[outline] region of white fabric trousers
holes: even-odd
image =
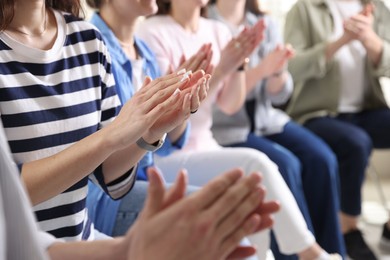
[[[290,190],[281,176],[276,165],[264,154],[256,150],[248,148],[221,148],[215,151],[189,152],[178,152],[166,157],[155,157],[156,166],[161,170],[165,179],[168,183],[174,182],[177,172],[183,168],[188,169],[189,185],[204,186],[207,182],[220,174],[233,168],[241,168],[247,174],[254,172],[261,172],[263,176],[263,185],[267,188],[266,200],[278,200],[281,205],[281,210],[273,216],[275,221],[273,228],[280,251],[285,254],[295,254],[304,250],[314,244],[315,240],[314,236],[308,229],[305,221]],[[270,235],[268,230],[249,237],[250,242],[257,246],[259,259],[265,259],[267,251],[270,245]]]

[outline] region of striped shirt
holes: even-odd
[[[111,70],[110,58],[99,33],[93,26],[70,15],[54,11],[58,27],[57,38],[52,48],[46,51],[28,47],[18,42],[5,33],[0,33],[0,114],[14,159],[20,167],[25,163],[54,155],[80,140],[97,131],[112,121],[118,113],[120,103],[115,91],[114,82]],[[87,176],[61,194],[34,207],[35,212],[41,229],[50,233],[56,237],[68,240],[86,240],[93,239],[91,227],[87,217],[87,211],[85,205],[88,177]],[[134,182],[135,168],[110,185],[104,185],[101,165],[89,176],[114,198],[118,198],[126,194],[131,188]]]

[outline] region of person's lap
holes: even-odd
[[[338,220],[339,202],[339,198],[337,168],[337,161],[335,156],[327,144],[307,129],[290,121],[285,127],[282,133],[261,137],[250,134],[246,142],[232,145],[235,147],[250,147],[263,152],[273,161],[277,164],[285,180],[293,194],[311,230],[315,231],[317,239],[321,246],[330,252],[338,252],[343,255],[345,251]],[[273,250],[277,251],[275,245]],[[313,221],[314,229],[311,226]],[[308,209],[308,205],[310,210],[310,215]]]
[[[375,110],[365,111],[358,113],[341,114],[336,117],[324,117],[312,119],[305,123],[305,126],[324,140],[329,145],[336,155],[339,163],[339,168],[341,188],[341,205],[342,211],[349,215],[356,216],[361,213],[361,187],[363,183],[365,172],[371,153],[373,147],[381,149],[390,148],[390,137],[388,134],[390,130],[390,110],[386,108]]]
[[[277,200],[281,202],[281,211],[275,215],[275,224],[273,228],[277,237],[278,242],[282,251],[289,254],[300,251],[308,247],[314,243],[314,238],[311,232],[309,231],[295,200],[285,182],[281,176],[276,165],[265,154],[254,149],[244,148],[223,148],[215,150],[205,151],[182,152],[174,154],[168,157],[155,157],[156,164],[162,171],[165,177],[168,181],[172,181],[176,176],[176,172],[182,168],[187,168],[189,175],[189,183],[198,186],[202,186],[222,172],[230,169],[233,167],[241,167],[246,174],[255,171],[263,173],[263,184],[267,190],[267,195],[266,199]],[[262,232],[262,234],[249,238],[260,250],[259,258],[263,258],[269,246],[269,234]]]

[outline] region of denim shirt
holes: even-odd
[[[132,66],[131,62],[122,49],[115,35],[103,20],[98,13],[94,13],[91,19],[91,23],[95,25],[100,31],[111,56],[112,71],[115,79],[117,92],[122,104],[126,103],[135,93],[132,82]],[[94,223],[96,228],[107,235],[111,235],[115,224],[117,214],[120,204],[120,200],[116,201],[111,199],[97,186],[90,182],[89,185],[89,190],[87,198],[88,213],[90,218]],[[160,70],[154,54],[152,52],[143,41],[135,37],[134,42],[140,57],[144,60],[143,70],[144,74],[154,79],[161,76]],[[174,151],[183,147],[188,139],[190,126],[188,122],[185,130],[181,137],[174,144],[167,137],[162,147],[155,152],[161,156],[166,156]],[[137,175],[137,180],[147,180],[146,171],[148,167],[153,165],[153,152],[147,152],[144,157],[140,160]]]
[[[92,17],[91,21],[101,32],[112,59],[112,69],[116,84],[116,88],[122,104],[126,103],[135,93],[134,92],[132,77],[132,66],[131,62],[122,49],[117,39],[111,30],[96,12]],[[144,60],[143,67],[144,75],[150,76],[153,79],[160,77],[161,73],[155,56],[143,41],[136,37],[135,36],[134,41],[140,57]],[[178,149],[181,149],[186,143],[189,132],[189,126],[187,126],[186,130],[180,138],[173,144],[167,137],[163,146],[155,152],[160,156],[166,156]],[[146,176],[145,169],[153,164],[153,152],[148,152],[142,159],[139,164],[139,168],[138,179],[146,180]]]

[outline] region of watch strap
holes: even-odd
[[[151,144],[145,141],[142,137],[137,140],[136,143],[139,147],[148,151],[155,151],[160,148],[163,144],[165,140],[166,136],[166,134],[164,134],[164,136],[159,140]]]

